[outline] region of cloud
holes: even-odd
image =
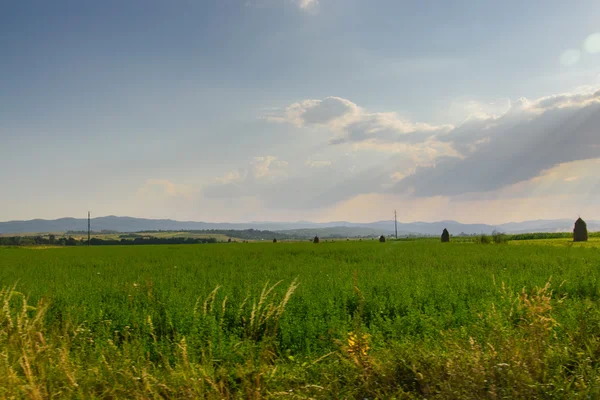
[[[146,199],[151,196],[159,202],[182,209],[196,207],[199,202],[221,212],[240,204],[255,218],[259,215],[301,216],[325,220],[340,219],[383,219],[391,209],[406,210],[407,219],[431,220],[453,218],[476,222],[496,218],[517,220],[598,213],[600,196],[600,181],[596,174],[600,161],[600,91],[591,87],[567,93],[532,99],[521,98],[507,103],[504,112],[487,113],[474,106],[474,114],[456,126],[438,125],[408,121],[391,112],[368,111],[349,100],[338,97],[301,101],[267,115],[278,122],[295,125],[294,133],[326,133],[329,145],[307,148],[312,154],[303,154],[296,148],[290,149],[284,160],[274,155],[265,155],[252,158],[239,168],[228,171],[202,187],[201,196],[194,196],[191,188],[166,180],[148,180],[141,191]]]
[[[265,185],[272,185],[287,178],[287,162],[279,159],[275,156],[259,156],[254,158],[247,167],[236,170],[229,171],[220,177],[216,177],[213,183],[204,186],[202,192],[205,197],[230,197],[257,196]]]
[[[216,179],[214,183],[203,187],[203,195],[209,198],[218,198],[227,199],[231,198],[252,197],[261,202],[266,208],[315,209],[325,207],[359,194],[385,191],[393,181],[391,177],[394,172],[403,171],[408,174],[415,161],[403,156],[395,155],[384,158],[376,157],[385,162],[383,166],[378,162],[371,166],[365,165],[364,160],[358,169],[354,162],[354,156],[350,155],[334,162],[326,160],[315,161],[310,157],[303,161],[298,160],[294,163],[277,163],[275,159],[270,161],[268,175],[261,169],[270,158],[259,157],[259,161],[253,161],[239,174],[232,172],[226,175],[241,178],[227,182],[222,178]]]
[[[349,145],[355,151],[397,154],[375,173],[355,165],[351,168],[361,176],[333,176],[331,181],[344,180],[330,186],[346,195],[375,192],[409,193],[417,197],[440,196],[458,196],[470,193],[493,192],[501,188],[529,181],[560,164],[600,157],[600,92],[594,87],[586,87],[574,92],[554,95],[531,100],[522,97],[514,101],[505,101],[503,106],[495,108],[499,115],[488,114],[477,108],[472,116],[457,126],[431,124],[408,121],[391,112],[369,112],[350,100],[338,97],[328,97],[321,100],[304,100],[274,112],[269,116],[281,123],[289,123],[304,129],[325,130],[330,134],[331,150],[342,144]],[[316,187],[321,203],[340,200],[340,196],[325,188]],[[297,185],[311,186],[304,180]]]
[[[473,192],[493,191],[503,187],[535,178],[548,169],[563,163],[600,157],[600,98],[596,90],[586,93],[568,94],[546,97],[531,102],[521,98],[502,116],[473,120],[446,133],[438,136],[437,140],[446,141],[461,153],[463,157],[450,157],[438,160],[433,166],[417,168],[414,174],[401,181],[395,189],[403,192],[409,187],[417,196],[456,195]]]
[[[332,161],[318,161],[312,160],[310,156],[306,161],[305,165],[311,168],[322,168],[329,167],[332,165]]]
[[[230,171],[225,174],[224,176],[220,177],[218,177],[215,179],[217,183],[222,184],[226,184],[238,182],[243,181],[245,178],[247,171],[243,170],[233,170],[235,171]]]
[[[259,179],[262,178],[274,178],[280,176],[285,175],[284,169],[289,164],[285,161],[278,160],[277,157],[271,156],[261,156],[259,157],[255,157],[251,164],[253,167],[254,177]]]
[[[322,100],[310,99],[288,105],[284,110],[278,109],[273,109],[271,113],[266,115],[264,118],[269,121],[273,122],[290,123],[299,127],[314,125],[326,125],[330,124],[337,125],[343,125],[345,120],[353,120],[356,116],[360,114],[360,109],[356,104],[348,100],[338,97],[331,96]]]
[[[187,185],[177,184],[165,179],[148,179],[138,190],[138,194],[146,196],[155,196],[178,197],[188,197],[197,192],[197,190]]]
[[[311,99],[291,104],[282,111],[272,113],[264,117],[269,121],[276,122],[286,122],[301,127],[325,127],[333,133],[330,144],[341,144],[345,143],[354,144],[360,143],[381,144],[408,143],[414,144],[427,142],[437,134],[451,130],[453,126],[449,125],[436,126],[424,123],[416,123],[400,118],[395,112],[368,112],[349,100],[338,97],[328,97],[321,100]]]

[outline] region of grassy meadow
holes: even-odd
[[[361,399],[418,398],[600,398],[600,249],[597,241],[586,246],[570,246],[557,241],[526,241],[508,244],[439,243],[435,240],[304,243],[237,243],[206,245],[118,246],[55,248],[0,248],[0,398],[111,398],[281,398],[292,399],[319,398]]]

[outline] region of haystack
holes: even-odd
[[[273,243],[277,243],[277,239],[275,237],[273,240]]]
[[[450,242],[450,235],[447,229],[445,228],[441,236],[441,241],[444,243]]]
[[[313,240],[314,245],[315,244],[318,244],[320,241],[318,236],[315,236]]]
[[[588,240],[588,236],[587,225],[583,219],[579,218],[578,219],[575,223],[573,233],[574,242],[587,242]]]
[[[386,239],[384,235],[381,235],[379,238],[379,242],[381,243],[385,243],[386,241]]]

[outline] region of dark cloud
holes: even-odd
[[[462,131],[456,141],[462,145],[468,142],[467,137],[478,138],[487,137],[488,141],[482,144],[472,153],[462,159],[456,158],[437,161],[435,166],[418,168],[415,173],[398,184],[397,189],[403,190],[410,186],[418,196],[446,195],[450,196],[473,192],[491,191],[536,177],[543,171],[562,163],[600,157],[600,103],[590,103],[581,107],[575,105],[563,108],[553,108],[538,114],[525,113],[515,116],[508,112],[504,117],[494,120],[489,119],[490,126],[484,129],[483,122],[474,124]],[[452,136],[451,132],[444,140],[451,140]]]

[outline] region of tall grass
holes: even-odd
[[[475,246],[467,244],[443,245],[431,242],[349,243],[308,244],[205,246],[38,250],[0,248],[0,307],[0,398],[369,398],[468,398],[597,397],[599,384],[600,326],[598,270],[600,255],[596,249],[525,246]]]

